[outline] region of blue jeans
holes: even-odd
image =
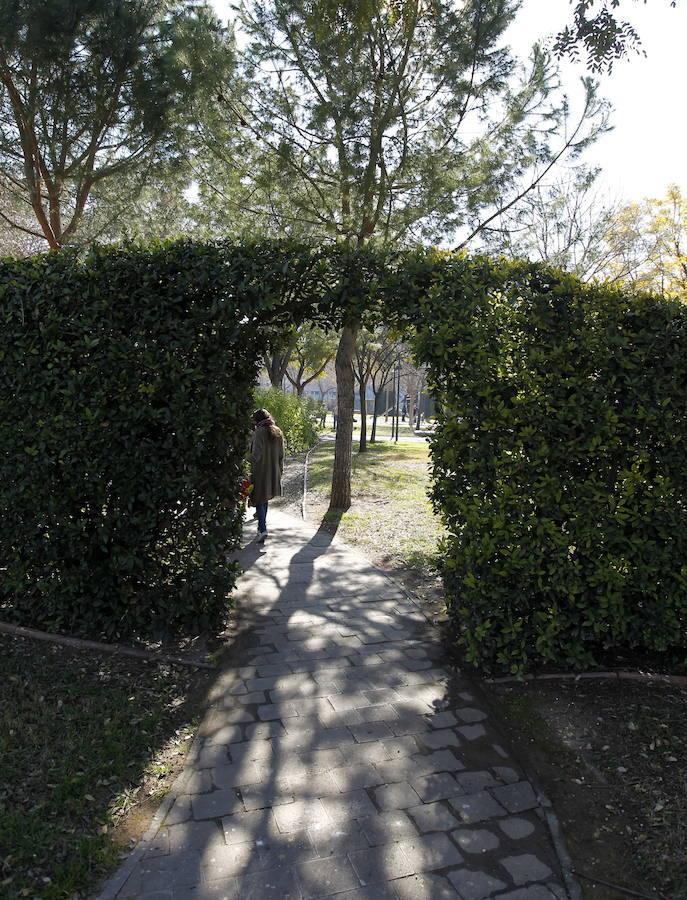
[[[268,502],[263,502],[265,503],[256,504],[256,510],[258,522],[258,532],[266,532],[266,519],[268,508]]]

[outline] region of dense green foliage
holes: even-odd
[[[429,4],[419,0],[344,2],[337,0],[243,0],[236,4],[236,25],[247,45],[237,60],[236,80],[222,94],[222,103],[208,116],[200,137],[197,172],[204,210],[219,226],[236,228],[237,213],[268,232],[341,240],[357,245],[372,239],[393,247],[424,239],[443,241],[454,232],[477,233],[526,186],[541,179],[543,163],[580,153],[606,126],[606,110],[590,80],[584,84],[579,117],[573,122],[551,57],[537,44],[526,61],[518,59],[508,46],[508,29],[516,18],[519,4],[510,0],[436,0]],[[478,106],[480,117],[465,115]]]
[[[235,576],[224,557],[238,537],[237,491],[253,405],[267,406],[285,430],[291,453],[310,445],[316,437],[311,415],[295,396],[253,390],[259,359],[276,334],[306,319],[333,328],[353,313],[371,327],[379,320],[410,335],[438,404],[437,431],[433,441],[433,498],[447,528],[443,566],[448,602],[469,660],[482,666],[520,671],[542,662],[587,667],[603,648],[634,647],[657,652],[685,645],[687,566],[687,415],[687,308],[670,300],[591,285],[542,266],[430,252],[384,255],[369,249],[351,256],[339,246],[185,244],[95,252],[83,259],[66,253],[1,265],[0,544],[3,616],[44,627],[111,634],[206,622],[224,609]]]
[[[435,502],[447,526],[443,565],[448,601],[469,659],[478,665],[519,671],[541,662],[588,667],[603,648],[634,647],[658,652],[684,645],[687,620],[687,420],[684,403],[687,388],[687,307],[648,295],[629,295],[607,287],[585,287],[574,277],[528,264],[507,264],[449,256],[429,270],[427,259],[406,282],[420,287],[417,348],[419,359],[427,365],[439,409],[437,432],[432,445]]]
[[[305,451],[316,442],[319,430],[320,406],[310,398],[300,397],[292,393],[287,393],[275,387],[265,388],[255,388],[254,397],[255,406],[268,409],[284,433],[287,453],[294,454]]]
[[[107,231],[120,214],[124,200],[133,201],[145,185],[162,176],[170,184],[177,162],[183,158],[195,107],[206,106],[233,67],[233,43],[207,5],[185,0],[90,0],[11,0],[0,7],[0,219],[54,248]]]
[[[276,248],[243,248],[179,243],[152,249],[95,251],[83,260],[69,252],[0,264],[0,507],[1,617],[55,630],[113,635],[184,625],[199,627],[223,612],[236,575],[224,556],[238,538],[237,485],[248,440],[253,385],[257,375],[258,344],[265,340],[257,312],[279,302],[289,254]],[[289,277],[304,279],[294,252]],[[307,252],[298,258],[310,264]]]

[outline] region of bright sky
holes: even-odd
[[[646,56],[634,55],[615,65],[611,75],[601,75],[601,92],[613,105],[611,121],[614,130],[600,139],[583,157],[583,161],[602,167],[604,181],[610,192],[627,200],[637,200],[644,196],[661,196],[670,182],[687,189],[686,153],[687,123],[679,112],[679,98],[687,78],[687,55],[683,44],[687,35],[687,4],[682,2],[673,10],[667,0],[648,0],[647,4],[624,0],[619,9],[620,18],[631,21],[639,33]],[[512,28],[511,43],[520,55],[524,55],[533,40],[541,40],[559,31],[572,17],[569,0],[526,0]],[[571,98],[580,90],[578,79],[587,74],[585,65],[565,63],[562,67],[563,83]]]
[[[687,125],[680,100],[687,78],[687,55],[684,44],[687,33],[687,3],[682,2],[673,10],[668,0],[648,0],[647,4],[625,0],[620,7],[620,17],[631,21],[638,30],[646,56],[634,55],[616,65],[611,75],[601,76],[601,92],[613,105],[611,124],[615,128],[585,154],[582,161],[603,168],[602,181],[610,194],[629,201],[663,194],[669,183],[677,183],[687,191]],[[526,57],[531,44],[553,35],[572,19],[572,10],[569,0],[525,0],[509,35],[511,44],[520,56]],[[584,64],[563,63],[562,68],[563,83],[572,100],[581,93],[579,78],[587,74]],[[211,0],[219,16],[226,21],[229,15],[231,0]]]

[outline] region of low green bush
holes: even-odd
[[[434,262],[431,271],[416,266],[415,292],[404,308],[405,322],[414,317],[418,327],[415,345],[419,360],[428,366],[430,387],[437,401],[437,431],[432,440],[433,500],[447,527],[442,566],[449,606],[468,660],[482,667],[521,672],[538,664],[590,667],[604,650],[626,647],[658,652],[687,646],[687,307],[675,301],[598,286],[585,286],[571,276],[528,264],[507,264],[452,255]]]
[[[287,453],[296,454],[305,451],[315,443],[319,434],[320,406],[310,398],[300,397],[292,393],[286,393],[278,388],[271,387],[267,388],[259,387],[254,390],[254,403],[256,408],[262,407],[268,409],[284,433]]]

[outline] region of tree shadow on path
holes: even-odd
[[[329,525],[316,529],[277,513],[266,547],[248,543],[238,556],[245,572],[240,580],[235,627],[225,652],[223,670],[210,692],[210,705],[169,813],[117,896],[209,900],[215,898],[326,897],[423,898],[477,896],[478,885],[492,885],[485,896],[515,888],[520,877],[541,884],[540,898],[555,896],[543,884],[559,885],[558,869],[535,796],[461,677],[439,666],[445,655],[434,630],[402,590],[358,553],[337,541]]]

